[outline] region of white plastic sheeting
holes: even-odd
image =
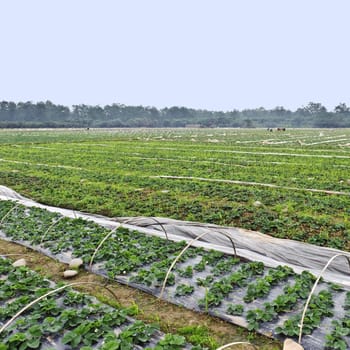
[[[193,243],[194,246],[217,250],[229,254],[233,254],[232,244],[228,236],[232,239],[239,256],[249,260],[260,261],[269,267],[275,267],[279,265],[289,265],[297,274],[306,269],[317,276],[331,257],[342,252],[350,257],[350,253],[340,251],[336,249],[321,247],[301,242],[291,240],[274,238],[268,235],[235,227],[226,227],[208,224],[181,221],[165,218],[128,217],[118,218],[111,218],[43,205],[23,197],[16,192],[4,186],[0,186],[0,200],[12,200],[24,205],[44,208],[52,212],[56,212],[71,218],[80,217],[94,222],[110,229],[120,226],[165,238],[165,231],[169,239],[176,241],[186,240],[190,241],[198,236],[203,235],[201,239]],[[350,267],[346,258],[338,257],[323,275],[325,280],[343,285],[350,286]]]

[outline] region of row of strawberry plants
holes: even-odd
[[[159,332],[157,324],[146,324],[130,317],[131,309],[120,308],[114,309],[85,294],[79,293],[67,288],[57,296],[48,296],[35,304],[5,329],[0,335],[0,350],[50,349],[56,349],[64,346],[65,349],[96,349],[105,350],[132,349],[136,347],[179,350],[185,347],[189,348],[183,336],[169,334],[165,335]],[[0,259],[0,303],[1,307],[0,320],[0,325],[4,325],[13,315],[27,304],[62,285],[56,285],[25,267],[14,268],[8,259]],[[198,346],[191,349],[201,349]]]
[[[264,265],[260,262],[251,262],[242,264],[238,270],[221,279],[214,281],[214,277],[211,281],[207,286],[208,290],[204,298],[199,300],[199,307],[206,308],[214,306],[219,306],[225,297],[226,297],[233,291],[234,287],[243,287],[247,285],[247,281],[252,278],[257,276],[263,274],[264,270]],[[197,284],[204,285],[202,281],[197,280]],[[204,281],[207,281],[210,276],[209,274]]]
[[[136,272],[129,281],[149,286],[159,287],[163,281],[170,264],[178,252],[184,247],[184,242],[169,242],[165,245],[163,239],[149,236],[134,231],[131,236],[128,230],[119,228],[106,246],[101,248],[95,258],[96,262],[104,262],[103,266],[110,278],[115,278],[119,275],[127,275],[132,272]],[[38,244],[43,240],[40,245],[54,254],[72,251],[75,256],[82,257],[84,261],[88,263],[95,248],[108,231],[98,226],[80,219],[76,220],[63,219],[58,222],[57,215],[50,214],[52,220],[40,221],[41,216],[46,218],[46,212],[40,209],[33,208],[29,211],[34,215],[25,215],[26,209],[18,206],[12,213],[14,217],[8,216],[4,227],[7,236],[17,240],[28,240],[32,244]],[[239,270],[224,279],[217,281],[216,277],[230,272],[234,266],[238,264],[239,260],[225,256],[221,253],[216,251],[206,252],[198,248],[190,248],[181,258],[179,263],[199,255],[202,259],[193,267],[187,266],[184,272],[180,269],[175,270],[180,277],[193,277],[193,271],[204,271],[207,266],[211,266],[210,272],[213,276],[207,275],[204,281],[211,285],[207,295],[206,303],[210,306],[220,304],[219,299],[224,297],[224,293],[218,293],[217,288],[226,290],[226,296],[232,288],[227,286],[237,283],[243,286],[243,280],[255,274],[263,272],[264,268],[263,264],[254,262],[242,265]],[[268,275],[263,279],[256,282],[260,285],[264,282],[269,284],[281,280],[277,278],[287,268],[281,267],[275,270],[270,270]],[[258,293],[256,297],[260,296],[259,285],[250,284],[244,301],[249,302],[254,300],[253,293]],[[175,285],[175,274],[171,274],[168,279],[168,285]],[[50,232],[46,231],[53,219],[57,221],[56,226]],[[204,300],[199,300],[199,306],[203,306]],[[21,214],[25,221],[18,221]],[[85,239],[88,232],[90,239]],[[270,290],[266,288],[265,295]],[[44,240],[40,239],[44,233]],[[186,294],[190,294],[188,287]],[[36,224],[36,230],[32,229]],[[213,300],[208,302],[211,296]],[[200,279],[198,285],[202,284]]]
[[[14,240],[21,241],[28,241],[32,244],[46,249],[55,254],[73,251],[74,256],[80,256],[85,263],[89,262],[96,247],[101,240],[109,231],[93,223],[80,219],[70,219],[66,218],[58,220],[59,216],[41,209],[35,208],[27,209],[22,206],[17,206],[6,219],[2,226],[7,236]],[[95,257],[95,262],[104,262],[103,266],[109,277],[113,278],[119,275],[126,275],[132,272],[136,273],[131,279],[131,281],[150,285],[154,282],[159,285],[163,280],[172,261],[185,245],[184,242],[166,242],[162,238],[148,236],[136,231],[131,234],[129,230],[120,227],[106,245],[99,250]],[[200,272],[205,270],[210,265],[210,270],[214,277],[230,272],[232,268],[239,263],[238,259],[226,256],[222,253],[215,251],[205,251],[200,248],[189,248],[178,262],[183,263],[196,256],[201,256],[200,261],[192,266],[187,266],[184,272],[179,268],[175,270],[180,277],[192,277],[194,271]],[[15,206],[12,202],[1,201],[5,204],[0,214],[4,215]],[[168,281],[169,285],[174,283],[174,274]],[[259,269],[263,271],[263,265],[258,263]],[[257,263],[249,263],[248,266],[253,266]],[[50,231],[46,230],[56,223]]]
[[[135,143],[122,143],[118,142],[118,152],[115,152],[115,147],[105,148],[101,151],[101,147],[86,144],[85,147],[78,147],[74,144],[67,145],[61,144],[50,145],[51,151],[36,148],[20,147],[14,149],[10,147],[0,149],[0,156],[9,162],[3,164],[4,167],[23,169],[23,173],[36,170],[41,176],[49,175],[56,176],[63,175],[67,178],[82,178],[86,181],[91,182],[97,181],[109,184],[126,177],[135,181],[143,177],[156,175],[155,168],[164,175],[209,177],[216,179],[231,179],[261,183],[271,183],[282,186],[291,186],[303,188],[315,188],[329,190],[348,191],[347,177],[347,158],[332,160],[314,157],[311,168],[307,158],[295,160],[295,156],[284,156],[284,162],[280,161],[280,154],[272,155],[260,151],[254,154],[254,149],[245,154],[244,151],[238,150],[240,153],[228,155],[225,150],[211,150],[206,152],[200,149],[185,149],[181,152],[180,147],[173,151],[166,149],[157,149],[157,145],[140,145],[135,153]],[[49,158],[55,161],[47,164]],[[264,167],[264,171],[259,171],[260,167]],[[31,161],[27,162],[29,154]],[[68,148],[71,153],[67,156]],[[17,162],[11,164],[11,160]],[[117,162],[118,168],[114,167]],[[263,161],[260,159],[264,155]]]
[[[27,241],[31,244],[48,250],[53,254],[59,254],[66,252],[73,251],[74,255],[82,258],[85,263],[89,263],[90,259],[98,244],[110,231],[91,222],[80,219],[73,219],[65,218],[61,219],[59,215],[51,213],[41,209],[35,208],[26,209],[24,206],[18,206],[14,210],[6,219],[2,226],[2,228],[11,239],[21,241]],[[131,272],[146,264],[164,260],[178,252],[184,247],[185,242],[169,242],[169,244],[165,244],[163,239],[156,237],[151,237],[133,230],[132,236],[127,229],[119,228],[114,235],[109,241],[107,246],[103,246],[98,252],[95,257],[96,262],[106,262],[105,266],[110,277]],[[8,206],[7,204],[2,212],[6,212]]]
[[[350,336],[350,292],[347,292],[345,297],[344,306],[344,310],[346,310],[344,317],[341,319],[332,321],[333,328],[330,334],[326,335],[326,345],[327,349],[331,350],[345,350],[349,348],[350,342],[345,339],[346,336]]]
[[[103,140],[103,145],[107,146],[110,140],[141,140],[148,141],[153,140],[192,141],[192,146],[197,141],[209,142],[208,140],[217,139],[222,143],[229,144],[234,144],[238,142],[243,145],[259,144],[264,141],[295,141],[295,144],[301,144],[296,141],[300,140],[305,142],[312,141],[335,139],[349,137],[349,133],[348,129],[314,129],[288,129],[285,133],[272,132],[267,132],[265,128],[261,129],[223,128],[225,129],[201,128],[155,128],[110,128],[90,128],[89,133],[84,129],[22,129],[17,130],[5,129],[1,129],[1,143],[14,143],[18,144],[25,143],[39,143],[56,141],[63,142],[80,142],[90,140]],[[338,151],[340,146],[332,143],[328,145],[324,145],[325,151],[329,150]],[[276,148],[280,144],[271,144],[265,143],[266,147]],[[281,143],[279,148],[287,146]],[[214,147],[217,144],[210,142]]]
[[[275,321],[277,315],[287,313],[300,304],[310,289],[313,279],[309,274],[295,275],[289,268],[280,266],[274,269],[266,269],[262,263],[256,262],[245,263],[237,259],[216,251],[207,251],[197,248],[189,248],[182,257],[168,279],[169,292],[166,297],[176,301],[178,297],[185,306],[190,302],[192,307],[216,313],[240,315],[248,320],[249,328],[256,330],[265,322]],[[3,220],[1,228],[12,239],[20,241],[26,240],[39,247],[46,247],[47,252],[61,254],[65,252],[69,255],[83,257],[84,262],[88,264],[94,249],[109,231],[86,220],[65,218],[57,221],[60,217],[39,208],[25,208],[6,201],[0,201],[0,213]],[[111,277],[139,287],[146,286],[150,292],[157,294],[172,261],[184,246],[184,242],[177,243],[120,228],[111,237],[107,244],[102,246],[96,257],[98,271]],[[290,278],[295,280],[295,285],[284,287],[284,294],[264,305],[262,298],[269,300],[271,288],[279,289]],[[241,298],[241,304],[232,304],[232,297],[239,287]],[[251,309],[252,302],[262,305],[261,309]],[[196,291],[196,305],[188,297]],[[47,231],[54,221],[58,223]],[[269,329],[274,330],[271,324]]]
[[[284,281],[290,276],[293,275],[294,277],[294,273],[292,269],[286,266],[279,266],[275,269],[269,270],[266,276],[257,280],[257,281],[248,285],[246,297],[245,295],[244,300],[246,302],[250,302],[254,301],[257,297],[262,297],[268,294],[272,286],[277,285],[279,282]]]
[[[325,290],[321,290],[317,295],[313,295],[308,309],[305,315],[304,321],[303,334],[311,334],[318,326],[319,328],[321,322],[324,317],[331,317],[334,315],[332,309],[334,305],[331,291]],[[301,314],[296,314],[298,315],[293,316],[284,322],[282,326],[276,328],[276,333],[291,336],[297,336],[300,330]]]
[[[163,216],[202,222],[208,222],[236,226],[259,231],[283,238],[290,238],[308,242],[318,245],[349,249],[350,226],[344,218],[344,208],[348,207],[349,198],[345,196],[330,196],[323,194],[309,194],[301,192],[240,186],[228,184],[178,180],[152,179],[141,177],[107,175],[114,183],[108,183],[98,177],[94,180],[85,181],[85,176],[72,174],[69,170],[61,170],[55,175],[51,172],[33,172],[27,168],[18,168],[15,174],[12,166],[4,167],[1,163],[0,175],[2,182],[32,196],[42,202],[112,216]],[[259,207],[254,206],[255,201],[262,203]]]
[[[311,152],[302,148],[290,150],[274,146],[273,153],[312,154],[313,158],[284,156],[277,154],[268,154],[272,146],[261,147],[242,145],[214,145],[181,143],[181,147],[173,142],[144,142],[126,141],[124,133],[114,135],[118,141],[99,144],[86,142],[52,143],[41,145],[6,146],[0,148],[0,157],[10,160],[26,162],[30,157],[32,164],[7,163],[2,161],[0,175],[3,184],[15,185],[17,189],[47,203],[113,215],[159,215],[199,221],[231,224],[291,238],[293,237],[316,244],[327,245],[338,248],[348,244],[349,226],[343,216],[344,208],[348,207],[348,198],[281,190],[264,189],[256,187],[250,188],[220,184],[198,184],[192,181],[178,181],[169,183],[169,180],[150,179],[144,175],[154,175],[154,168],[158,173],[171,172],[174,176],[182,170],[196,176],[258,181],[257,177],[266,174],[266,182],[282,182],[288,185],[319,188],[326,181],[325,188],[348,190],[347,159],[316,158],[324,153],[328,155],[348,156],[347,148],[331,152]],[[241,131],[226,134],[228,139],[254,138],[264,134],[259,131],[249,132]],[[76,169],[44,167],[45,162],[53,166],[70,166]],[[264,208],[251,207],[255,200],[262,201]],[[241,151],[247,150],[252,153],[229,153],[231,149]],[[167,162],[168,158],[187,163]],[[162,190],[169,191],[165,195]],[[114,198],[119,198],[118,204]]]
[[[206,141],[210,138],[219,138],[222,142],[229,143],[233,143],[237,141],[243,142],[261,142],[267,139],[276,141],[281,140],[318,140],[348,136],[348,129],[291,129],[284,133],[271,133],[266,131],[266,129],[238,129],[232,128],[217,129],[197,128],[193,129],[189,128],[145,128],[114,128],[110,129],[104,128],[90,128],[89,133],[84,129],[16,129],[1,129],[1,143],[9,144],[14,143],[18,144],[25,143],[39,143],[56,141],[65,142],[79,142],[89,140],[103,140],[106,146],[109,140],[121,139],[122,140],[150,140],[154,139],[173,140],[191,140]],[[329,144],[326,149],[333,149],[337,150],[340,146]],[[276,147],[276,144],[269,147]]]
[[[301,300],[305,300],[308,296],[315,280],[315,278],[311,273],[304,271],[299,275],[293,273],[294,281],[293,285],[288,284],[283,289],[283,293],[278,295],[277,297],[270,302],[265,302],[262,309],[255,309],[249,310],[247,314],[248,328],[250,330],[258,330],[263,322],[269,322],[276,319],[278,315],[293,311],[293,310]],[[290,335],[296,335],[295,333]]]

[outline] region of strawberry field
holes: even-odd
[[[264,130],[200,130],[160,130],[60,131],[1,131],[0,136],[0,175],[1,183],[43,203],[112,216],[159,216],[247,228],[283,238],[290,238],[309,242],[313,244],[349,249],[349,217],[350,175],[350,130],[295,130],[271,133]]]
[[[182,336],[169,334],[162,334],[156,325],[149,325],[131,318],[132,310],[120,308],[116,309],[98,302],[95,298],[75,291],[62,285],[57,285],[25,267],[13,267],[9,260],[0,258],[0,271],[1,275],[0,294],[0,330],[0,348],[5,350],[46,349],[82,349],[87,350],[98,349],[103,350],[140,348],[144,347],[162,349],[200,349],[200,347],[191,347]],[[16,318],[11,318],[25,306],[46,294],[51,294],[35,303]]]
[[[317,245],[350,251],[349,201],[350,197],[350,130],[288,130],[284,132],[269,132],[265,130],[218,129],[148,130],[126,130],[0,131],[0,185],[5,185],[44,204],[114,217],[154,216],[240,227],[261,232],[280,238],[287,238]],[[175,304],[220,317],[228,321],[279,339],[290,337],[297,339],[304,305],[316,278],[307,271],[297,274],[290,267],[283,265],[271,268],[258,261],[248,261],[237,256],[199,247],[191,247],[185,251],[171,272],[167,274],[169,267],[188,242],[182,241],[175,242],[121,227],[114,232],[96,253],[96,248],[111,230],[80,218],[70,219],[40,208],[28,208],[10,201],[0,201],[1,234],[3,239],[18,242],[67,263],[73,256],[82,258],[86,268],[106,277],[162,297]],[[306,349],[346,349],[350,342],[349,306],[350,302],[349,286],[321,281],[314,294],[304,320],[303,343]],[[105,342],[97,340],[85,346],[102,346]],[[13,335],[6,333],[6,345]],[[344,274],[348,274],[347,266],[344,262]],[[179,347],[190,346],[183,343]]]
[[[171,273],[167,274],[172,263],[186,245],[184,241],[174,242],[121,227],[111,231],[95,223],[78,218],[74,219],[66,218],[37,207],[29,208],[4,199],[0,202],[1,238],[25,245],[67,263],[74,257],[82,257],[85,267],[103,276],[165,298],[171,302],[199,311],[208,313],[264,334],[273,334],[276,338],[295,337],[299,335],[302,310],[305,302],[315,281],[315,277],[307,271],[297,274],[289,267],[280,265],[275,268],[267,268],[262,262],[248,261],[214,250],[192,247],[186,250]],[[303,331],[304,339],[303,344],[311,349],[323,348],[324,342],[329,349],[337,342],[348,343],[350,330],[349,315],[350,287],[324,282],[319,285],[317,292],[312,298],[310,307],[306,314]],[[9,317],[13,312],[12,307],[6,306],[6,313]],[[105,237],[109,237],[108,244],[99,246]],[[337,327],[341,327],[342,333],[337,332]],[[161,290],[162,284],[165,289],[165,293]],[[20,299],[19,306],[25,300]]]

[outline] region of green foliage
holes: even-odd
[[[193,275],[193,270],[192,266],[188,266],[183,270],[179,269],[177,270],[178,274],[182,277],[191,278]]]
[[[326,335],[326,344],[325,344],[327,349],[344,350],[348,349],[348,345],[346,341],[345,342],[344,337],[350,335],[350,324],[349,319],[347,319],[348,323],[344,318],[343,322],[336,321],[332,321],[333,329],[331,333]]]
[[[70,348],[76,348],[90,350],[103,341],[100,350],[109,350],[114,349],[119,350],[132,349],[138,346],[144,346],[158,330],[158,326],[153,324],[147,324],[141,321],[135,321],[128,317],[129,310],[121,308],[114,309],[99,302],[94,298],[68,288],[54,295],[50,296],[35,304],[21,317],[0,334],[0,350],[15,350],[38,349],[43,345],[47,338],[59,337],[62,343]],[[0,259],[0,266],[2,277],[0,285],[0,292],[3,296],[5,291],[11,289],[13,293],[10,298],[13,299],[9,308],[2,308],[2,322],[9,320],[13,313],[38,296],[43,294],[43,289],[50,290],[46,287],[50,282],[25,267],[14,268],[8,260]],[[160,345],[165,349],[178,349],[186,344],[181,335],[167,335]],[[119,326],[123,326],[117,337],[114,331]]]
[[[279,266],[275,269],[270,269],[265,277],[256,280],[255,282],[248,285],[247,294],[243,297],[244,301],[248,303],[253,301],[257,298],[265,296],[269,293],[272,286],[277,284],[278,282],[286,280],[290,276],[295,274],[290,267],[284,266]]]
[[[315,244],[349,250],[350,223],[342,208],[347,208],[347,195],[331,195],[324,193],[310,192],[304,189],[312,188],[323,191],[330,190],[348,192],[347,158],[339,140],[348,137],[348,130],[324,131],[325,137],[319,136],[321,130],[290,130],[286,133],[269,133],[265,130],[225,130],[206,130],[202,129],[194,130],[125,130],[112,133],[106,130],[54,131],[1,131],[0,142],[9,143],[0,146],[1,167],[1,184],[12,186],[23,194],[48,204],[113,216],[159,216],[242,227],[284,238],[297,239]],[[229,179],[244,181],[241,185],[222,182],[199,181],[187,179],[177,180],[154,178],[160,174],[224,180]],[[258,200],[264,204],[258,208],[251,205]],[[282,188],[265,187],[258,183],[276,185]],[[137,255],[131,254],[133,263],[138,264]],[[207,141],[212,139],[220,141],[214,146]],[[205,263],[200,263],[196,268],[204,268]],[[252,181],[256,185],[247,185],[243,183]],[[305,148],[298,141],[308,144]]]
[[[243,305],[239,304],[229,304],[227,308],[227,313],[231,315],[242,315],[244,310],[244,309]]]
[[[178,350],[182,349],[186,342],[184,337],[180,335],[166,334],[164,338],[165,339],[160,340],[155,347],[154,350]]]
[[[23,132],[0,133],[1,184],[13,186],[22,193],[44,203],[113,216],[162,216],[235,226],[261,231],[282,238],[291,238],[346,250],[350,249],[350,222],[347,216],[348,196],[307,191],[312,189],[349,192],[347,147],[336,139],[348,138],[348,130],[325,130],[326,138],[319,137],[320,130],[290,130],[286,133],[266,133],[266,130],[224,130],[201,130],[157,130],[110,132],[105,131]],[[288,271],[277,270],[266,275],[263,264],[235,262],[221,254],[190,249],[181,259],[180,263],[188,261],[194,256],[198,258],[192,269],[174,269],[168,284],[176,284],[178,277],[197,280],[196,288],[207,289],[206,296],[198,303],[206,310],[220,306],[238,290],[250,290],[246,301],[269,297],[270,290],[281,282],[286,285],[283,292],[250,316],[254,330],[267,320],[261,315],[269,309],[270,315],[293,311],[307,297],[314,279],[303,273],[301,277],[293,276],[293,284],[288,283]],[[136,233],[121,230],[97,253],[96,260],[112,278],[135,276],[133,282],[156,288],[160,286],[170,264],[183,247],[183,243],[165,248],[162,240],[150,239]],[[43,246],[55,254],[72,250],[87,263],[97,245],[108,231],[85,221],[63,219],[45,237]],[[1,228],[14,240],[25,240],[39,245],[43,232],[60,217],[32,208],[29,213],[20,206],[6,219]],[[57,324],[50,319],[58,310],[54,299],[40,305],[47,311],[45,327],[60,331],[61,327],[75,327],[84,316],[76,313],[67,315]],[[185,179],[172,180],[151,177],[158,174],[199,177],[213,179],[231,179],[256,183],[251,185]],[[8,287],[0,291],[0,300],[22,297]],[[4,319],[20,307],[14,300],[0,315]],[[4,201],[0,206],[0,220],[14,204]],[[74,307],[85,303],[72,297],[66,307]],[[274,184],[282,188],[263,187],[257,183]],[[43,293],[47,286],[38,291],[33,282],[33,291],[38,294]],[[332,293],[341,292],[337,286],[332,286]],[[25,325],[18,323],[18,327],[23,327],[23,334],[27,331]],[[253,206],[254,201],[261,201],[261,206]],[[290,325],[292,337],[295,322]],[[197,278],[197,272],[204,272]]]
[[[258,330],[260,322],[266,322],[271,321],[275,318],[277,314],[272,306],[265,303],[263,311],[262,309],[249,310],[247,313],[247,317],[246,318],[248,322],[248,330],[252,331],[253,330]]]
[[[317,296],[313,295],[310,302],[309,307],[305,315],[303,329],[303,334],[311,334],[313,330],[319,326],[323,317],[329,317],[333,316],[332,308],[333,306],[332,294],[326,290],[322,290]],[[297,336],[299,333],[299,326],[301,319],[301,314],[298,314],[285,321],[282,327],[277,327],[275,331],[278,334],[283,334],[287,336]]]
[[[181,284],[176,287],[175,295],[178,296],[182,296],[192,294],[194,290],[194,287],[190,285],[186,284]]]
[[[197,325],[193,326],[186,326],[178,329],[177,332],[181,335],[185,336],[186,340],[190,342],[190,343],[194,345],[198,345],[202,347],[207,348],[211,350],[214,350],[218,348],[218,344],[215,340],[211,335],[211,331],[205,326]]]

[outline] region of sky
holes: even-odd
[[[0,100],[15,101],[49,101],[70,106],[76,104],[103,105],[115,103],[150,106],[160,108],[176,106],[225,111],[236,109],[282,106],[294,110],[312,101],[321,103],[331,110],[341,102],[350,103],[350,48],[349,44],[350,24],[350,0],[111,0],[0,0]]]

